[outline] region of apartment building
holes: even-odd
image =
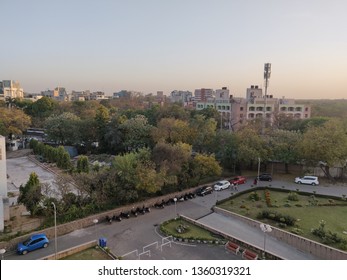
[[[13,98],[23,98],[24,94],[23,90],[19,82],[11,80],[3,80],[1,81],[0,82],[0,99]]]
[[[256,85],[251,85],[251,87],[246,89],[246,98],[236,98],[231,95],[228,89],[225,87],[216,90],[214,95],[204,99],[200,96],[196,98],[195,107],[197,110],[201,110],[205,108],[215,108],[221,115],[222,126],[236,131],[242,123],[247,120],[252,120],[258,118],[265,118],[267,121],[272,122],[276,114],[283,114],[298,119],[305,119],[311,117],[311,110],[310,106],[299,102],[293,99],[285,99],[284,97],[280,99],[272,97],[274,95],[263,95],[262,89]]]
[[[191,105],[193,100],[193,93],[189,91],[175,90],[171,92],[170,97],[171,102],[175,102],[182,103],[185,107]]]

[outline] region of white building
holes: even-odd
[[[0,99],[13,98],[23,98],[24,94],[23,90],[20,85],[20,83],[12,80],[2,80],[4,81],[0,81]]]

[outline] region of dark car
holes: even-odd
[[[272,181],[272,175],[268,173],[262,173],[264,174],[260,174],[258,178],[259,181],[270,181],[268,182]]]
[[[199,196],[203,196],[209,194],[211,194],[213,192],[213,188],[210,186],[206,186],[199,188],[196,192],[196,194]]]

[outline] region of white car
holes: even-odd
[[[226,181],[221,181],[217,182],[214,186],[214,190],[216,191],[220,191],[224,189],[226,189],[230,186],[230,182],[225,180]]]
[[[313,186],[318,185],[319,185],[318,177],[314,176],[305,176],[303,177],[296,177],[295,179],[295,183],[300,184],[308,184]]]

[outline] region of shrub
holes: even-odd
[[[288,195],[288,200],[293,201],[298,201],[299,199],[297,193],[293,192],[290,192]]]
[[[257,192],[251,192],[249,196],[248,197],[249,200],[255,201],[259,201],[260,199],[260,197]]]

